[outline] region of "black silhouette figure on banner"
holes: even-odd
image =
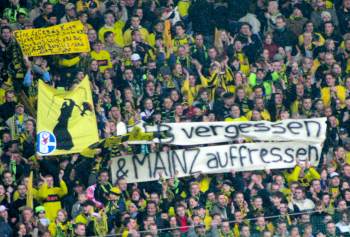
[[[71,118],[74,107],[76,107],[81,111],[80,115],[82,116],[86,115],[86,111],[92,111],[92,109],[91,105],[87,102],[83,102],[82,106],[82,110],[81,107],[75,103],[72,99],[64,99],[66,100],[62,105],[60,110],[61,110],[60,114],[58,118],[58,122],[54,128],[53,130],[54,136],[55,134],[57,144],[56,145],[56,149],[61,150],[69,150],[73,148],[74,146],[73,142],[72,137],[68,129],[68,123],[70,118]]]

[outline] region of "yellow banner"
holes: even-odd
[[[60,91],[53,88],[39,80],[38,99],[37,126],[37,153],[41,155],[58,155],[75,153],[79,153],[90,145],[99,141],[97,125],[91,92],[90,83],[87,77],[71,91]]]
[[[20,46],[22,50],[24,55],[29,56],[38,56],[51,55],[64,54],[86,52],[90,52],[90,47],[87,34],[84,32],[84,28],[83,24],[79,21],[71,22],[45,28],[22,30],[15,31],[14,35]]]

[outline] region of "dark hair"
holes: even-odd
[[[104,33],[104,39],[106,40],[109,36],[113,34],[113,33],[114,32],[108,31]]]

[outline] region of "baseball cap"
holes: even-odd
[[[65,10],[69,10],[75,8],[75,5],[72,3],[67,3],[65,7]]]
[[[131,55],[131,61],[137,61],[141,59],[142,58],[138,55],[140,54],[135,54],[137,53]]]
[[[93,201],[90,200],[88,200],[83,203],[82,204],[83,207],[88,206],[93,206],[94,208],[95,204]]]
[[[330,178],[339,177],[339,173],[335,172],[333,172],[330,174]]]
[[[114,187],[110,189],[109,193],[117,195],[120,195],[121,194],[121,190],[117,187]]]
[[[45,208],[42,206],[37,206],[35,209],[35,213],[38,213],[45,212]]]
[[[21,103],[18,103],[16,106],[16,108],[20,107],[24,107],[25,106]]]
[[[0,212],[3,212],[7,210],[6,206],[2,205],[0,207]]]

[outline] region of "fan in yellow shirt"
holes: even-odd
[[[91,51],[91,57],[98,62],[99,68],[102,73],[107,69],[113,68],[112,67],[112,65],[110,53],[107,51],[102,49],[103,45],[101,41],[97,41],[93,46],[93,51]]]
[[[143,28],[140,24],[140,17],[136,15],[133,15],[131,19],[131,27],[124,32],[124,41],[125,45],[128,45],[132,43],[132,34],[131,34],[133,30],[137,30],[140,32],[142,40],[146,43],[149,44],[149,33],[147,29]]]
[[[255,101],[255,106],[254,110],[251,111],[249,111],[246,115],[246,116],[248,120],[252,120],[253,116],[253,111],[255,110],[256,111],[260,112],[260,115],[262,119],[267,121],[271,121],[271,116],[269,112],[265,109],[264,100],[261,98],[256,98]]]
[[[200,91],[207,86],[207,81],[200,72],[200,77],[199,77],[201,82],[197,84],[196,83],[196,77],[193,75],[189,75],[189,73],[186,77],[186,79],[183,83],[182,88],[181,90],[183,94],[187,99],[188,104],[191,106],[198,96]]]
[[[111,11],[107,11],[104,15],[105,25],[99,30],[98,35],[99,39],[103,42],[104,42],[104,34],[109,31],[114,33],[115,41],[115,42],[119,47],[123,47],[124,45],[124,40],[122,32],[122,28],[124,27],[125,23],[126,22],[120,21],[122,20],[116,22],[115,19],[114,13]]]
[[[321,98],[325,106],[330,106],[333,100],[339,99],[341,103],[341,105],[344,105],[345,104],[346,94],[346,88],[343,86],[339,85],[335,85],[336,80],[332,74],[330,73],[325,76],[327,86],[322,88],[321,91]]]
[[[230,113],[230,117],[225,118],[225,122],[237,122],[248,121],[248,120],[245,116],[241,116],[241,113],[240,106],[236,104],[232,105]]]
[[[181,23],[177,23],[175,27],[176,33],[176,35],[172,41],[174,52],[178,52],[177,51],[180,46],[183,46],[188,47],[192,45],[194,41],[192,37],[186,34],[185,33],[185,26]]]

